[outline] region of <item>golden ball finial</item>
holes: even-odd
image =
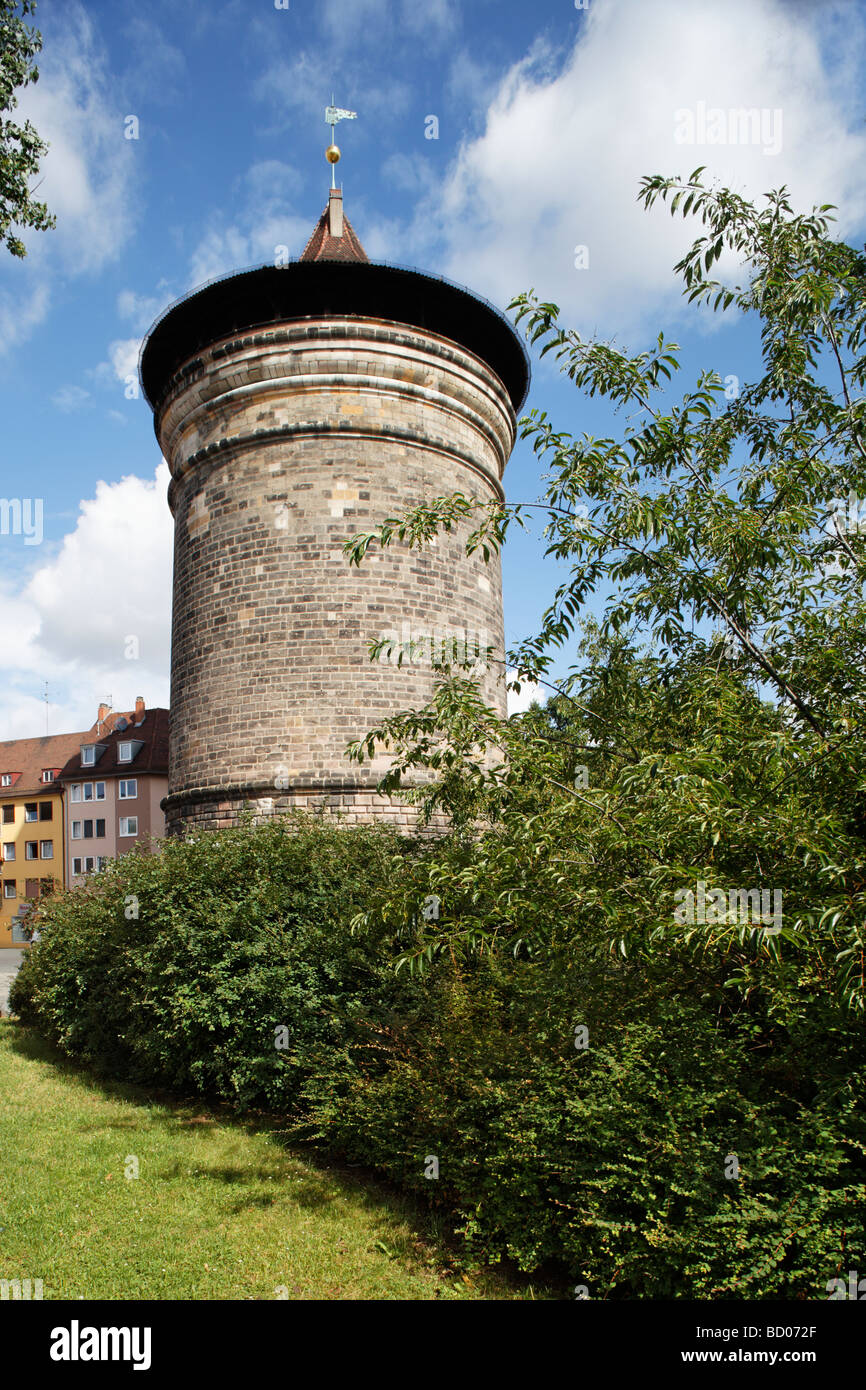
[[[334,165],[339,162],[341,156],[341,152],[339,148],[336,144],[331,144],[326,151],[326,158],[328,162]]]

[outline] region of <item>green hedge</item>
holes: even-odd
[[[67,1053],[113,1075],[279,1112],[293,1133],[377,1170],[449,1214],[469,1259],[511,1257],[527,1271],[552,1262],[591,1297],[823,1297],[838,1268],[864,1268],[864,1124],[853,1079],[863,1065],[862,1043],[852,1031],[798,1061],[798,1039],[769,1051],[752,1029],[725,1027],[691,987],[686,962],[646,969],[608,961],[577,969],[570,955],[539,960],[490,957],[459,964],[445,955],[420,977],[393,970],[402,941],[383,932],[353,935],[348,925],[418,853],[383,829],[345,829],[298,817],[165,844],[157,855],[130,854],[82,889],[60,894],[40,907],[42,939],[19,973],[10,999],[14,1010]],[[588,1028],[588,1047],[575,1047],[576,1026]],[[275,1046],[282,1027],[289,1045]]]
[[[390,874],[399,873],[405,852],[396,836],[375,828],[348,832],[299,816],[292,821],[244,827],[185,841],[166,841],[157,855],[130,853],[80,889],[59,894],[40,910],[41,942],[17,975],[10,1006],[63,1050],[105,1071],[137,1081],[189,1088],[243,1106],[293,1107],[302,1077],[333,1049],[343,1047],[354,1009],[368,997],[385,1000],[398,987],[375,940],[351,937],[342,924],[369,903],[371,895]],[[277,1048],[277,1028],[288,1030],[288,1047]]]
[[[488,964],[462,976],[442,964],[420,1015],[404,1026],[385,1053],[359,1049],[306,1091],[322,1140],[353,1158],[383,1168],[393,1179],[421,1194],[433,1184],[423,1176],[424,1157],[438,1156],[438,1199],[459,1213],[461,1234],[480,1257],[506,1253],[527,1271],[555,1259],[591,1297],[822,1297],[845,1252],[862,1265],[864,1244],[864,1128],[853,1083],[808,1106],[781,1095],[763,1096],[754,1062],[741,1042],[721,1034],[696,1002],[662,991],[636,991],[615,980],[587,995],[528,962]],[[512,998],[523,989],[531,993],[535,1026],[513,1026],[509,1016]],[[588,1023],[589,1048],[574,1048],[574,1020]]]

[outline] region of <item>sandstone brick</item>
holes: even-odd
[[[441,535],[434,546],[419,552],[397,543],[352,568],[341,550],[344,540],[424,500],[456,491],[485,500],[501,496],[500,480],[515,438],[514,411],[501,381],[477,356],[434,334],[380,319],[302,321],[214,343],[177,371],[156,415],[157,434],[173,475],[169,494],[176,527],[172,638],[171,743],[167,821],[169,830],[234,822],[245,805],[266,816],[298,806],[362,820],[383,817],[409,829],[414,811],[374,792],[388,759],[358,766],[345,759],[346,745],[398,710],[419,706],[430,698],[436,678],[429,661],[371,662],[368,647],[386,631],[454,635],[466,630],[498,659],[481,680],[485,697],[499,712],[505,709],[501,580],[498,560],[465,555],[466,531]]]

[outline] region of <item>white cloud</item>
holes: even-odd
[[[463,121],[476,117],[490,105],[498,85],[494,66],[489,60],[485,61],[486,54],[464,48],[452,52],[444,92],[446,100],[446,114],[459,112]]]
[[[20,93],[19,116],[30,119],[50,147],[41,165],[42,179],[39,194],[57,218],[56,230],[32,235],[28,240],[28,253],[35,263],[60,262],[61,268],[72,274],[96,271],[118,256],[130,232],[134,182],[136,175],[136,142],[124,139],[123,117],[126,113],[117,104],[106,75],[106,56],[92,21],[79,3],[67,3],[55,35],[46,43],[39,62],[40,80]]]
[[[88,369],[86,374],[103,387],[114,387],[116,382],[126,383],[129,376],[133,376],[137,381],[138,371],[138,361],[141,345],[141,338],[134,338],[114,340],[109,343],[107,350],[108,360],[100,363],[95,367]]]
[[[275,159],[255,162],[237,182],[234,190],[236,204],[234,218],[230,223],[221,211],[216,214],[211,225],[202,236],[191,257],[189,285],[193,287],[218,275],[255,264],[274,263],[278,247],[288,246],[290,255],[300,255],[312,231],[312,224],[293,210],[292,201],[302,185],[301,175],[291,166]]]
[[[302,176],[294,167],[280,160],[271,159],[258,161],[249,167],[244,177],[242,183],[248,197],[260,208],[276,208],[282,205],[289,195],[295,196],[301,191],[303,184]]]
[[[521,680],[519,692],[508,690],[507,695],[507,711],[509,716],[527,711],[533,703],[545,704],[547,697],[547,691],[532,680]],[[516,671],[507,671],[507,681],[516,680]]]
[[[140,337],[110,342],[108,350],[109,360],[117,380],[125,381],[128,376],[137,374],[138,360],[141,343]]]
[[[15,120],[30,120],[50,148],[41,162],[37,195],[57,218],[55,230],[21,233],[29,253],[23,267],[16,261],[14,289],[0,295],[0,352],[28,337],[47,315],[51,299],[50,287],[57,274],[76,275],[96,272],[119,255],[131,231],[134,198],[135,143],[123,139],[123,111],[117,105],[106,76],[106,55],[92,22],[77,0],[67,0],[61,13],[54,17],[39,59],[39,81],[21,90]]]
[[[253,94],[273,112],[275,128],[285,119],[285,112],[290,109],[317,116],[322,121],[322,134],[327,133],[327,128],[324,124],[324,103],[322,95],[321,61],[312,53],[301,50],[290,61],[282,58],[273,59],[265,68],[254,85]]]
[[[436,182],[436,177],[431,161],[422,157],[413,157],[403,153],[394,153],[383,162],[381,173],[383,181],[393,187],[412,194],[427,193]]]
[[[309,220],[297,216],[261,217],[252,212],[244,218],[244,225],[219,225],[208,229],[191,256],[189,286],[193,288],[221,274],[263,263],[274,263],[278,247],[287,246],[290,257],[299,255],[313,230]]]
[[[120,291],[117,300],[117,312],[121,318],[131,321],[135,329],[142,334],[149,328],[157,316],[167,305],[168,299],[163,295],[141,295],[130,289]]]
[[[688,175],[697,165],[752,198],[786,182],[797,206],[834,201],[842,210],[841,233],[863,222],[866,204],[862,173],[866,157],[866,138],[854,96],[855,54],[864,51],[864,12],[850,7],[843,55],[829,44],[830,64],[820,45],[837,7],[790,7],[777,0],[731,0],[722,8],[713,0],[657,0],[652,6],[611,0],[592,7],[567,60],[542,44],[505,76],[489,109],[485,132],[463,145],[443,186],[420,207],[412,232],[418,257],[445,246],[443,271],[503,304],[528,287],[561,304],[568,318],[584,331],[628,331],[662,308],[680,308],[680,291],[671,268],[698,231],[660,209],[647,213],[635,202],[641,176],[653,173]],[[724,108],[753,107],[782,110],[783,142],[780,154],[768,156],[759,145],[686,146],[675,142],[675,111],[700,103]],[[575,269],[575,247],[587,246],[590,269]]]
[[[29,282],[28,288],[10,292],[0,291],[0,354],[27,339],[31,333],[46,317],[50,302],[50,292],[48,284],[34,278],[28,269],[24,274]]]
[[[51,396],[52,402],[57,408],[66,413],[74,412],[81,409],[90,398],[90,392],[76,385],[65,385]]]
[[[141,693],[150,705],[168,705],[173,522],[166,500],[168,469],[163,462],[151,480],[129,476],[114,484],[98,483],[94,498],[82,501],[76,528],[65,537],[58,550],[36,569],[22,588],[15,588],[8,579],[0,586],[8,651],[4,664],[4,698],[0,720],[0,739],[28,736],[45,727],[45,710],[38,697],[46,677],[60,687],[60,696],[50,713],[52,733],[90,727],[99,701],[111,693],[118,708],[128,704]],[[138,639],[138,659],[126,657],[130,636]]]
[[[379,216],[374,218],[363,218],[363,229],[362,244],[371,262],[390,261],[399,264],[407,264],[412,260],[404,254],[406,248],[403,228],[398,219]],[[352,219],[356,232],[361,219]]]
[[[432,38],[439,41],[444,41],[451,38],[460,26],[461,17],[459,5],[453,0],[426,0],[420,4],[415,0],[402,0],[397,23],[411,33],[423,35],[428,41]]]
[[[389,0],[353,0],[349,6],[345,0],[320,0],[318,9],[325,32],[331,44],[341,51],[352,47],[375,31],[379,37],[389,18]]]
[[[398,65],[394,63],[387,82],[382,81],[380,52],[384,27],[389,46],[393,48],[396,37],[392,28],[381,26],[365,28],[366,50],[354,45],[344,76],[340,73],[340,62],[332,83],[337,106],[357,111],[357,122],[342,122],[337,127],[337,141],[348,151],[371,136],[379,122],[393,122],[409,110],[413,95],[410,85],[391,74]],[[330,129],[324,122],[325,105],[329,104],[331,92],[323,91],[321,52],[316,49],[299,51],[289,60],[279,57],[268,62],[253,88],[253,94],[274,116],[268,132],[285,134],[287,111],[296,114],[297,139],[307,148],[311,130],[320,129],[322,138],[322,154],[330,136]],[[351,11],[353,25],[357,12]],[[345,13],[344,0],[338,1]],[[327,8],[323,17],[328,24]],[[417,37],[409,41],[417,44]]]
[[[186,76],[186,62],[182,52],[168,41],[157,23],[138,14],[133,14],[125,25],[124,36],[129,44],[128,55],[131,59],[128,71],[123,74],[122,84],[133,100],[142,100],[148,103],[166,103],[177,99],[180,87]]]
[[[331,52],[355,54],[366,47],[380,48],[385,41],[392,48],[406,36],[442,42],[451,37],[460,25],[461,16],[459,0],[407,0],[324,0],[320,0],[316,8],[325,39]]]

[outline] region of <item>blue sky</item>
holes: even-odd
[[[0,405],[4,427],[0,494],[44,501],[43,537],[0,535],[0,595],[6,620],[0,740],[45,730],[44,682],[49,681],[51,733],[87,726],[100,699],[168,704],[171,537],[166,482],[147,404],[130,387],[142,334],[168,303],[214,274],[271,260],[278,244],[298,255],[327,199],[324,109],[331,96],[360,115],[339,130],[345,207],[370,256],[448,275],[501,306],[529,287],[561,304],[572,325],[639,350],[663,328],[682,344],[683,390],[702,366],[746,379],[757,370],[756,343],[747,324],[713,322],[686,307],[670,269],[697,230],[635,205],[638,181],[646,173],[686,174],[699,163],[750,197],[786,182],[797,204],[838,203],[841,235],[862,242],[866,214],[866,97],[862,80],[866,19],[864,4],[783,0],[590,0],[586,9],[559,0],[289,0],[139,0],[138,4],[41,0],[35,18],[44,35],[40,82],[23,94],[19,108],[51,143],[40,191],[58,217],[57,231],[28,237],[28,261],[0,260]],[[538,536],[520,536],[504,556],[506,631],[511,642],[531,633],[554,585]],[[563,428],[608,433],[623,426],[601,403],[585,401],[546,364],[536,364],[529,404],[548,410]],[[766,134],[752,142],[685,145],[676,139],[676,111],[697,111],[756,106],[767,113]],[[511,500],[532,500],[538,493],[538,466],[526,446],[517,446],[505,479]],[[576,267],[575,247],[587,247],[588,266]]]

